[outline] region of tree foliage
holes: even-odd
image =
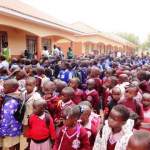
[[[150,33],[147,37],[147,38],[143,44],[141,46],[142,49],[146,50],[150,50]]]
[[[123,38],[137,45],[139,45],[140,41],[139,43],[139,37],[132,33],[121,32],[116,34]]]

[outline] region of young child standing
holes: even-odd
[[[143,106],[143,110],[144,118],[141,124],[141,128],[146,130],[150,131],[150,93],[144,93],[143,96],[142,102]]]
[[[121,91],[119,87],[114,87],[111,92],[111,96],[108,97],[108,103],[104,111],[106,116],[106,119],[109,114],[112,108],[117,105],[120,100],[121,96]]]
[[[18,91],[19,85],[17,81],[18,80],[13,79],[9,79],[4,82],[4,91],[5,95],[3,98],[4,100],[0,116],[1,120],[0,121],[0,137],[2,137],[2,146],[4,149],[7,148],[10,150],[19,150],[19,137],[21,134],[21,127],[22,127],[21,123],[17,120],[16,115],[15,115],[17,111],[20,106],[21,102],[20,97]]]
[[[54,142],[55,138],[55,130],[53,120],[50,114],[46,113],[45,111],[46,105],[46,101],[42,99],[41,99],[37,101],[34,101],[33,106],[33,110],[34,114],[30,116],[29,121],[29,127],[26,133],[27,137],[31,139],[30,148],[30,150],[51,150],[52,148],[52,143]]]
[[[100,69],[97,67],[93,66],[92,68],[91,66],[89,78],[96,80],[95,81],[95,88],[98,92],[100,96],[102,89],[102,80],[100,78]]]
[[[57,113],[58,115],[57,108],[57,104],[59,99],[58,96],[54,95],[56,93],[54,93],[56,88],[55,84],[51,81],[47,81],[49,82],[44,83],[42,90],[44,95],[43,96],[44,100],[45,99],[47,103],[47,108],[50,113],[54,119],[56,116]]]
[[[134,112],[138,114],[141,120],[143,120],[143,114],[142,105],[134,99],[137,94],[137,87],[134,85],[130,84],[126,89],[125,94],[125,100],[122,102],[120,103],[122,104],[128,108],[128,110],[129,108],[131,112]]]
[[[55,121],[58,126],[62,125],[64,117],[64,111],[65,109],[69,109],[73,106],[75,105],[73,101],[72,100],[74,95],[74,91],[73,88],[69,87],[65,87],[62,91],[62,96],[60,100],[59,100],[57,104],[57,108],[56,108],[58,112],[57,117],[56,119],[55,117]]]
[[[60,98],[61,98],[61,94],[63,89],[66,87],[67,87],[67,83],[64,81],[62,81],[58,79],[54,80],[54,82],[56,87],[55,94],[55,95],[59,97]]]
[[[81,108],[77,105],[75,106],[74,106],[66,112],[66,118],[64,127],[61,129],[59,134],[56,140],[53,150],[86,150],[90,150],[90,145],[87,133],[85,129],[78,123],[78,119],[79,119],[81,114],[80,109]]]
[[[95,80],[93,79],[88,79],[87,82],[87,90],[85,92],[85,100],[89,101],[92,105],[93,109],[97,111],[98,113],[99,109],[98,111],[99,101],[99,95],[97,91],[95,89]]]
[[[70,87],[72,87],[74,89],[75,93],[73,98],[73,102],[76,104],[78,104],[82,101],[84,100],[84,94],[82,90],[80,88],[79,90],[80,80],[77,78],[72,78],[70,81],[70,85],[69,83]]]
[[[26,80],[26,89],[24,93],[23,92],[23,97],[25,104],[26,109],[25,112],[22,124],[23,124],[23,132],[25,135],[26,131],[26,130],[28,126],[28,120],[30,116],[33,112],[33,104],[35,100],[40,100],[41,98],[40,94],[36,92],[36,79],[33,77],[28,77]],[[28,146],[27,140],[25,136],[24,138],[23,134],[20,138],[20,149],[23,150]]]
[[[23,125],[26,126],[28,125],[28,120],[29,116],[33,113],[33,102],[36,100],[41,99],[41,98],[40,94],[36,92],[36,79],[33,77],[28,77],[26,80],[26,90],[23,94],[24,99],[25,101],[26,109],[23,121]]]
[[[129,119],[129,115],[130,115],[129,111],[125,106],[121,105],[116,105],[118,106],[114,106],[110,113],[108,120],[108,122],[106,121],[104,126],[97,135],[93,149],[94,150],[126,150],[126,149],[128,142],[128,141],[132,134],[132,130],[134,123],[134,121]]]
[[[67,84],[69,81],[72,77],[72,73],[69,69],[69,63],[65,62],[62,62],[61,66],[61,70],[58,75],[58,78],[61,80],[66,82]]]
[[[81,119],[81,123],[86,130],[88,134],[88,137],[90,142],[91,150],[94,144],[95,139],[100,125],[100,117],[93,117],[91,114],[92,111],[90,107],[86,105],[83,105],[81,102],[81,105],[80,105],[82,113],[80,119]]]

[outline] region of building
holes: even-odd
[[[132,53],[136,46],[133,44],[121,38],[108,34],[100,32],[95,29],[84,24],[79,22],[69,25],[66,24],[28,5],[18,0],[1,0],[0,3],[0,52],[3,47],[5,42],[8,42],[9,47],[11,50],[11,56],[19,56],[24,53],[24,50],[27,49],[33,53],[40,57],[42,52],[43,46],[47,46],[50,49],[52,49],[54,44],[55,44],[61,47],[66,54],[67,48],[71,46],[77,56],[83,53],[88,53],[95,49],[99,53],[108,53],[112,51],[118,51],[118,50],[123,52]]]

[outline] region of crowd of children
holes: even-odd
[[[108,56],[92,56],[73,59],[46,58],[41,58],[40,60],[23,58],[18,59],[14,58],[8,62],[3,56],[0,56],[0,150],[10,149],[11,150],[136,150],[150,150],[150,57],[130,57],[123,56],[120,58],[115,58]]]

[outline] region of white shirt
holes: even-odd
[[[2,68],[9,69],[9,63],[5,60],[1,62],[0,65],[0,70]]]
[[[47,50],[43,50],[43,53],[42,53],[44,57],[49,57],[49,51]]]
[[[58,48],[55,48],[53,51],[53,55],[55,56],[59,56],[60,54],[60,52]]]

